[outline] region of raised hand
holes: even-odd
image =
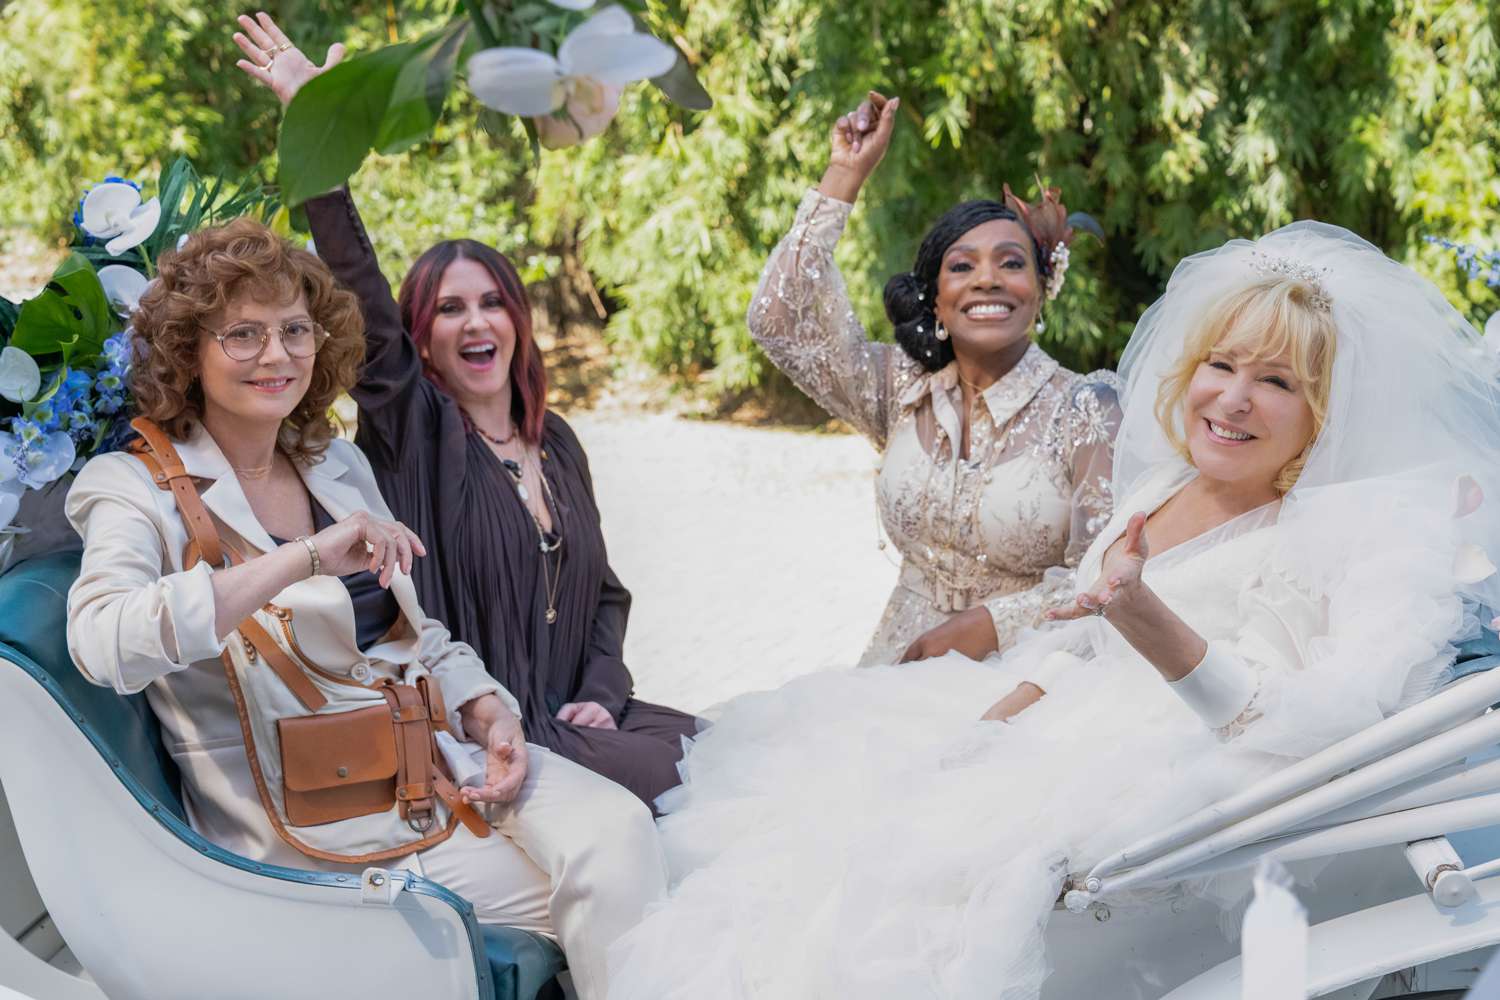
[[[1102,562],[1099,576],[1091,588],[1078,594],[1072,604],[1048,611],[1046,617],[1050,620],[1072,620],[1092,614],[1107,615],[1107,609],[1112,603],[1129,596],[1140,584],[1141,572],[1149,556],[1149,549],[1145,532],[1147,517],[1146,513],[1138,512],[1130,518],[1123,537],[1107,550]]]
[[[243,31],[234,33],[233,38],[246,57],[235,64],[253,78],[273,91],[285,108],[303,85],[342,60],[346,51],[342,43],[335,43],[329,47],[323,66],[316,65],[295,46],[267,13],[259,12],[254,18],[241,14],[237,19]]]
[[[417,535],[400,522],[379,520],[363,510],[357,512],[311,536],[310,541],[317,548],[321,572],[327,575],[342,576],[365,569],[378,574],[381,587],[387,587],[397,568],[409,574],[414,556],[426,556],[426,548]]]
[[[825,194],[852,202],[863,184],[879,164],[888,149],[900,103],[900,98],[887,98],[875,91],[870,91],[866,99],[853,111],[840,117],[832,127],[830,160],[820,188]]]

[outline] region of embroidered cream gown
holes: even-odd
[[[954,613],[983,603],[993,619],[1002,651],[1023,629],[1035,625],[1046,608],[1072,594],[1074,567],[1111,514],[1111,445],[1120,420],[1115,377],[1107,371],[1082,376],[1067,370],[1034,344],[1013,369],[974,400],[967,459],[960,457],[962,396],[954,363],[933,374],[925,371],[897,345],[870,341],[853,311],[832,254],[853,206],[811,191],[804,197],[793,227],[770,257],[748,314],[749,331],[775,364],[822,407],[859,430],[883,453],[877,478],[877,505],[882,525],[903,559],[898,583],[860,663],[893,663],[913,640]]]

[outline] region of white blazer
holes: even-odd
[[[189,538],[170,491],[157,488],[139,459],[118,451],[89,460],[67,495],[67,516],[85,541],[81,572],[69,592],[68,643],[75,662],[90,681],[128,694],[144,690],[162,726],[164,743],[181,770],[185,803],[193,825],[212,841],[247,857],[304,867],[311,861],[282,842],[262,811],[221,659],[226,637],[217,635],[210,566],[202,562],[184,571],[181,559]],[[333,576],[312,577],[284,589],[271,602],[291,611],[296,643],[316,666],[347,678],[344,684],[311,675],[333,708],[364,706],[380,699],[371,687],[383,677],[410,681],[423,672],[437,680],[454,726],[460,705],[492,692],[518,712],[517,701],[486,672],[476,652],[422,612],[411,578],[398,572],[390,584],[403,618],[382,642],[365,653],[357,647],[353,606],[343,583]],[[189,474],[199,480],[201,499],[216,519],[223,540],[250,558],[276,545],[252,511],[229,464],[210,435],[199,426],[188,441],[173,442]],[[350,442],[335,439],[319,461],[297,467],[310,493],[335,520],[360,510],[391,520],[366,457]],[[301,714],[290,706],[251,699],[252,713]],[[351,842],[317,845],[351,854],[372,847],[356,834]],[[255,717],[252,728],[269,732],[276,720]]]

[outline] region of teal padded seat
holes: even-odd
[[[205,856],[240,870],[312,885],[327,885],[334,876],[255,863],[209,843],[189,826],[180,795],[178,772],[162,744],[159,727],[144,695],[123,696],[110,689],[90,684],[72,662],[66,644],[66,594],[79,569],[79,552],[62,552],[25,561],[0,577],[0,662],[0,670],[19,668],[43,688],[93,745],[128,791],[171,835]],[[556,945],[543,937],[513,928],[477,924],[468,903],[437,884],[413,875],[408,880],[411,891],[443,899],[460,912],[469,930],[481,1000],[556,1000],[564,995],[555,978],[565,967],[564,955]]]

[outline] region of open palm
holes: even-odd
[[[234,33],[233,38],[246,57],[235,64],[254,79],[271,89],[285,108],[303,85],[340,62],[347,51],[341,43],[331,44],[324,63],[320,66],[312,62],[300,49],[296,47],[268,14],[261,12],[254,18],[242,14],[237,19],[243,31]]]
[[[1139,511],[1130,518],[1122,541],[1111,546],[1104,555],[1098,577],[1089,589],[1078,594],[1072,604],[1048,612],[1046,617],[1051,620],[1070,620],[1101,612],[1122,592],[1126,592],[1140,583],[1141,574],[1150,553],[1145,530],[1147,515]]]

